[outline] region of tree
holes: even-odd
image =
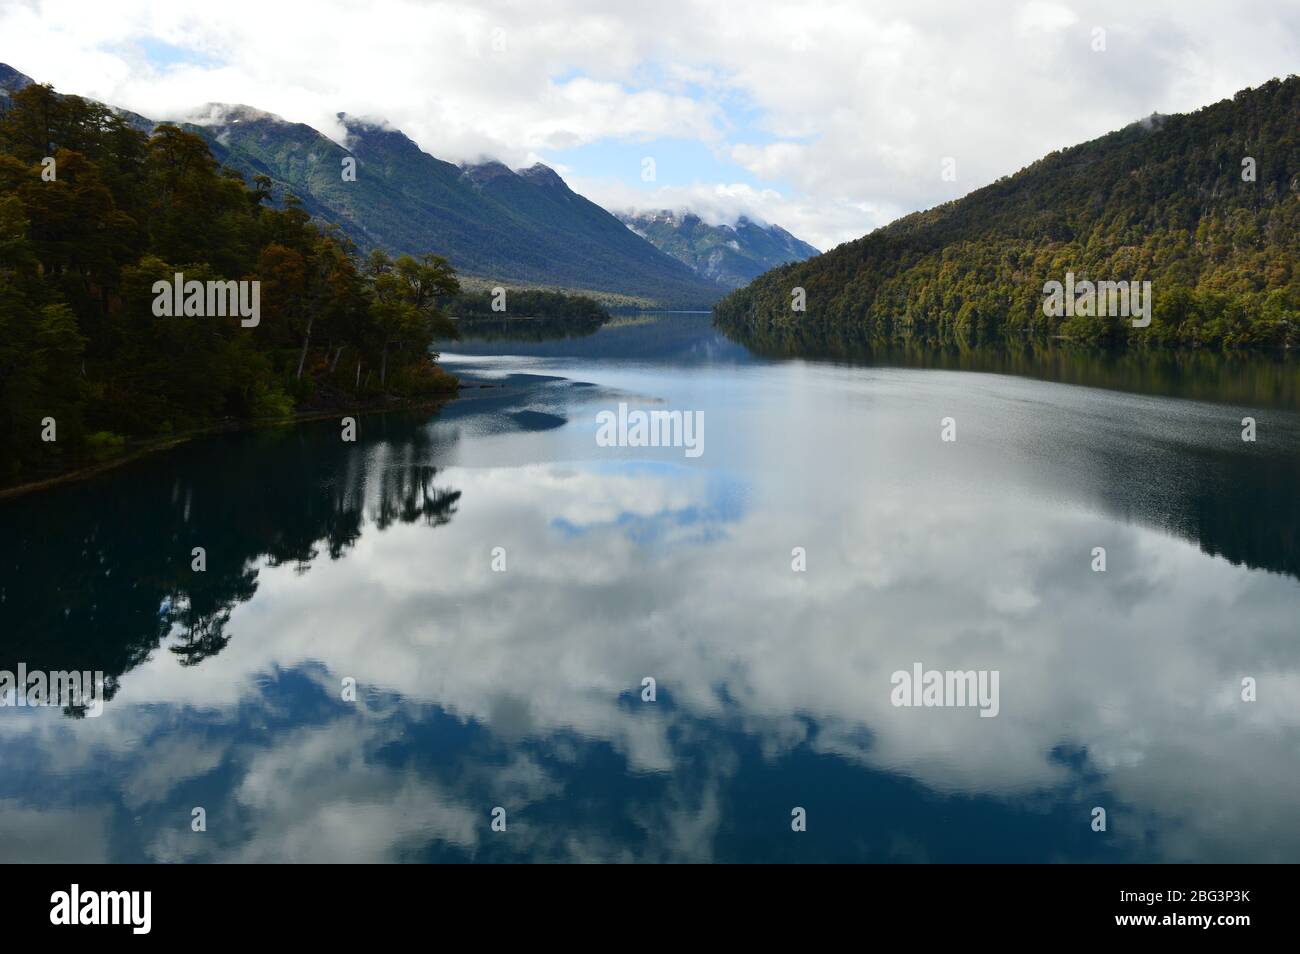
[[[0,121],[0,480],[77,464],[83,433],[102,434],[94,446],[120,447],[125,439],[203,427],[218,421],[283,416],[314,395],[348,347],[362,360],[380,365],[380,387],[398,397],[453,387],[455,380],[435,369],[428,348],[432,334],[447,328],[436,301],[459,290],[450,264],[436,257],[390,259],[381,252],[363,267],[354,246],[335,230],[320,227],[292,195],[273,205],[271,179],[261,176],[250,189],[236,173],[219,168],[202,137],[165,124],[148,138],[102,106],[40,86],[15,93]],[[259,281],[262,321],[246,328],[236,316],[155,313],[158,294],[169,295],[177,272],[185,282]],[[57,418],[57,444],[41,444],[39,421],[48,415]],[[54,157],[56,176],[42,177],[41,158]]]
[[[368,266],[375,299],[371,307],[371,314],[382,335],[380,385],[386,387],[388,354],[392,344],[426,353],[433,340],[439,333],[454,334],[454,326],[439,309],[438,300],[458,293],[460,286],[445,258],[429,254],[417,259],[405,254],[394,261],[381,251],[373,252]]]

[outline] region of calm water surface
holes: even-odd
[[[80,484],[0,504],[0,668],[104,670],[111,695],[97,719],[52,708],[0,708],[0,861],[503,861],[507,860],[1284,861],[1300,857],[1300,416],[1289,402],[1190,401],[1112,369],[1097,388],[1004,374],[764,359],[721,337],[698,315],[621,318],[595,335],[555,341],[467,341],[447,346],[446,365],[476,387],[438,413],[361,417],[357,443],[342,443],[334,421],[214,437]],[[618,407],[704,412],[704,450],[597,447],[597,413]],[[999,672],[999,711],[892,706],[892,673],[924,668]],[[1258,441],[1241,441],[1241,417],[1257,418]],[[192,547],[206,548],[207,572],[190,570]],[[957,442],[939,440],[943,417],[956,420]],[[807,831],[791,831],[793,808],[806,809]],[[193,808],[205,808],[206,832],[191,831]],[[1092,571],[1094,547],[1106,548],[1106,572]],[[1092,831],[1095,807],[1106,808],[1107,831]],[[1241,701],[1245,677],[1255,679],[1257,701]],[[656,701],[642,701],[644,678],[656,679]],[[505,809],[506,832],[491,830],[495,807]],[[806,572],[791,570],[795,547],[806,553]]]

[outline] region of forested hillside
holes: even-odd
[[[446,302],[445,308],[449,317],[470,320],[509,320],[515,318],[569,319],[601,322],[609,319],[610,314],[599,302],[589,297],[529,289],[504,290],[499,300],[502,307],[498,311],[494,306],[498,299],[490,292],[465,292]]]
[[[347,240],[315,226],[294,201],[281,210],[268,207],[269,181],[262,177],[249,186],[236,173],[220,169],[201,138],[173,126],[160,126],[151,138],[102,105],[29,84],[8,96],[0,113],[0,483],[26,480],[120,452],[126,440],[172,434],[221,422],[283,417],[297,409],[371,403],[385,404],[453,389],[456,381],[433,365],[428,348],[435,335],[455,334],[436,304],[459,289],[447,262],[434,256],[390,258],[381,251],[361,260]],[[257,282],[260,313],[255,321],[233,316],[160,315],[156,282],[172,282],[177,272],[188,282]]]
[[[982,342],[1052,335],[1098,343],[1249,348],[1300,346],[1300,79],[1294,76],[1251,89],[1192,114],[1154,117],[1093,141],[1051,154],[1017,173],[950,203],[912,215],[806,262],[776,268],[721,301],[714,310],[718,325],[755,344],[797,351],[805,343],[883,339]],[[1151,281],[1154,304],[1150,327],[1135,329],[1126,317],[1048,317],[1042,308],[1046,281],[1063,281],[1070,270],[1078,281]],[[792,310],[792,289],[806,292],[806,313]]]

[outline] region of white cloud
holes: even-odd
[[[1057,31],[1078,23],[1078,16],[1068,7],[1062,4],[1032,0],[1020,7],[1015,16],[1015,21],[1018,31],[1024,34]]]
[[[800,170],[809,160],[809,150],[801,144],[785,142],[779,142],[760,146],[741,143],[734,146],[731,151],[732,158],[760,179],[782,178],[793,175],[798,175]]]
[[[365,5],[319,0],[306,17],[299,8],[239,0],[215,6],[157,0],[125,0],[112,4],[49,0],[39,4],[9,4],[0,13],[0,59],[56,86],[158,116],[177,115],[208,101],[244,102],[331,131],[335,112],[387,117],[433,154],[456,161],[491,155],[517,166],[546,151],[601,141],[689,137],[711,143],[756,177],[766,216],[824,248],[861,234],[898,213],[945,201],[1022,167],[1048,151],[1092,138],[1151,113],[1191,110],[1293,70],[1300,59],[1300,7],[1282,0],[1247,0],[1229,5],[1181,0],[969,4],[895,0],[865,5],[829,0],[792,5],[676,0],[613,12],[596,0],[539,5],[384,0]],[[144,53],[146,38],[194,53],[196,61],[155,68]],[[957,182],[940,180],[939,162],[948,155],[957,159]],[[1094,27],[1107,30],[1106,52],[1090,48]],[[763,186],[779,187],[782,201],[771,200]],[[798,223],[776,216],[797,208]]]

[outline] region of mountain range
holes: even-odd
[[[346,149],[309,126],[243,107],[209,104],[203,122],[184,126],[205,137],[218,161],[247,175],[267,174],[278,188],[298,196],[312,215],[338,225],[362,250],[380,246],[393,253],[436,252],[449,258],[459,272],[495,283],[551,287],[627,296],[676,307],[698,307],[715,301],[722,289],[632,233],[604,209],[570,190],[558,175],[541,164],[518,173],[495,161],[465,168],[430,156],[401,131],[339,115],[348,135]],[[356,160],[356,181],[345,181],[340,171],[346,158]]]
[[[699,268],[677,252],[685,244],[668,233],[640,234],[603,208],[571,190],[557,172],[541,164],[515,171],[496,161],[460,166],[429,155],[399,129],[339,113],[346,135],[346,147],[310,127],[248,106],[211,103],[197,109],[179,126],[204,138],[217,160],[251,181],[256,175],[269,177],[277,200],[291,193],[314,218],[336,226],[363,251],[381,247],[392,254],[433,252],[446,256],[471,287],[497,284],[549,288],[589,293],[609,304],[646,304],[678,308],[706,308],[739,281],[737,276],[758,274],[763,269],[750,264],[780,245],[812,250],[780,229],[770,233],[742,219],[734,232],[748,248],[717,257],[698,253]],[[0,63],[0,91],[16,91],[34,80]],[[147,133],[157,124],[151,119],[113,106],[120,116]],[[354,160],[355,179],[344,177],[345,160]]]
[[[706,223],[695,213],[665,210],[657,212],[623,212],[618,217],[633,231],[707,278],[733,289],[742,287],[762,273],[780,265],[801,261],[820,254],[819,250],[776,225],[762,225],[742,215],[734,225]]]

